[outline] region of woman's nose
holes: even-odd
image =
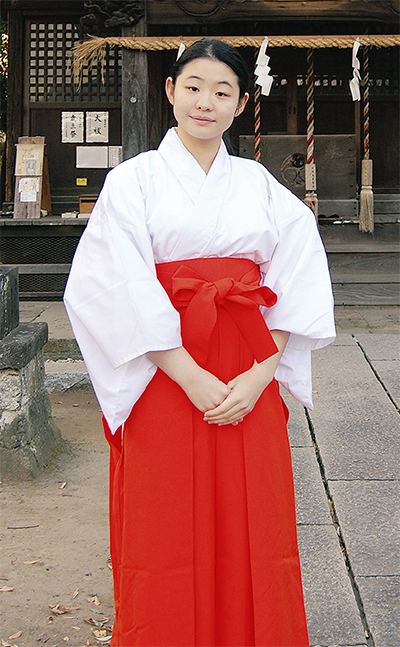
[[[207,93],[202,93],[198,98],[197,100],[196,107],[201,110],[211,110],[213,106],[212,105],[211,96]]]

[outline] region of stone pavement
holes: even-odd
[[[400,372],[399,309],[392,307],[337,307],[336,312],[338,338],[334,344],[313,354],[314,394],[315,411],[307,412],[289,396],[284,396],[290,409],[289,433],[292,450],[297,508],[298,532],[311,645],[325,647],[400,647],[400,517],[399,512],[400,432]],[[50,334],[46,352],[46,368],[49,390],[64,390],[87,383],[87,376],[61,303],[22,302],[20,321],[48,321]]]

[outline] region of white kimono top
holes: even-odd
[[[204,257],[228,257],[252,259],[260,268],[263,284],[272,289],[278,297],[276,305],[262,312],[270,330],[277,329],[290,332],[288,343],[274,377],[306,407],[312,408],[311,350],[328,345],[335,337],[332,291],[326,256],[317,228],[315,218],[308,207],[275,179],[264,166],[254,161],[228,155],[223,141],[207,175],[182,143],[175,130],[170,129],[157,150],[143,153],[122,163],[108,173],[104,185],[75,254],[64,298],[67,311],[105,418],[113,432],[126,420],[133,406],[151,380],[157,368],[146,356],[146,352],[172,349],[181,346],[179,315],[156,277],[155,264]]]

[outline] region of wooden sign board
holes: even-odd
[[[42,209],[46,211],[48,215],[51,215],[51,202],[48,166],[44,137],[20,137],[17,145],[15,171],[16,181],[15,186],[14,209],[14,218],[18,219],[33,218],[40,218]]]
[[[354,200],[356,196],[356,154],[355,135],[346,134],[342,135],[314,135],[315,149],[316,178],[318,199],[327,201],[338,200]],[[261,139],[261,161],[274,176],[300,198],[304,200],[305,188],[306,135],[263,135]],[[249,158],[254,158],[254,136],[244,135],[240,137],[240,155]]]

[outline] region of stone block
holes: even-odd
[[[51,408],[49,396],[43,387],[27,404],[18,411],[12,412],[3,412],[0,418],[0,452],[1,456],[0,469],[0,479],[5,480],[23,480],[35,478],[45,466],[51,456],[53,448],[61,442],[61,434],[51,416]]]
[[[0,370],[0,411],[4,410],[15,411],[21,406],[22,388],[21,379],[19,371],[12,369]]]
[[[400,580],[400,576],[395,577],[356,577],[357,582],[363,602],[366,615],[375,643],[375,647],[398,647],[400,644],[400,606],[399,602]]]
[[[17,327],[19,323],[19,304],[18,281],[18,268],[2,267],[0,265],[0,340],[10,333],[13,329]]]
[[[44,365],[42,351],[39,351],[26,365],[19,369],[0,369],[0,449],[1,453],[0,478],[9,480],[14,479],[19,480],[33,478],[38,474],[45,465],[51,455],[53,447],[61,442],[61,435],[51,416],[51,406],[49,397],[44,385]]]
[[[23,398],[28,398],[39,389],[43,387],[45,379],[45,371],[43,354],[42,350],[38,352],[27,365],[20,369],[20,373],[22,385]]]
[[[400,551],[399,540],[400,512],[398,503],[400,498],[400,485],[398,481],[338,481],[329,483],[338,518],[353,570],[356,576],[400,576]]]
[[[48,338],[48,330],[47,323],[27,323],[21,324],[0,341],[0,369],[9,368],[19,369],[27,365],[30,360],[42,349]]]
[[[365,645],[365,639],[362,624],[342,555],[334,525],[324,526],[305,525],[298,528],[299,546],[306,611],[311,645],[329,646],[340,645]]]

